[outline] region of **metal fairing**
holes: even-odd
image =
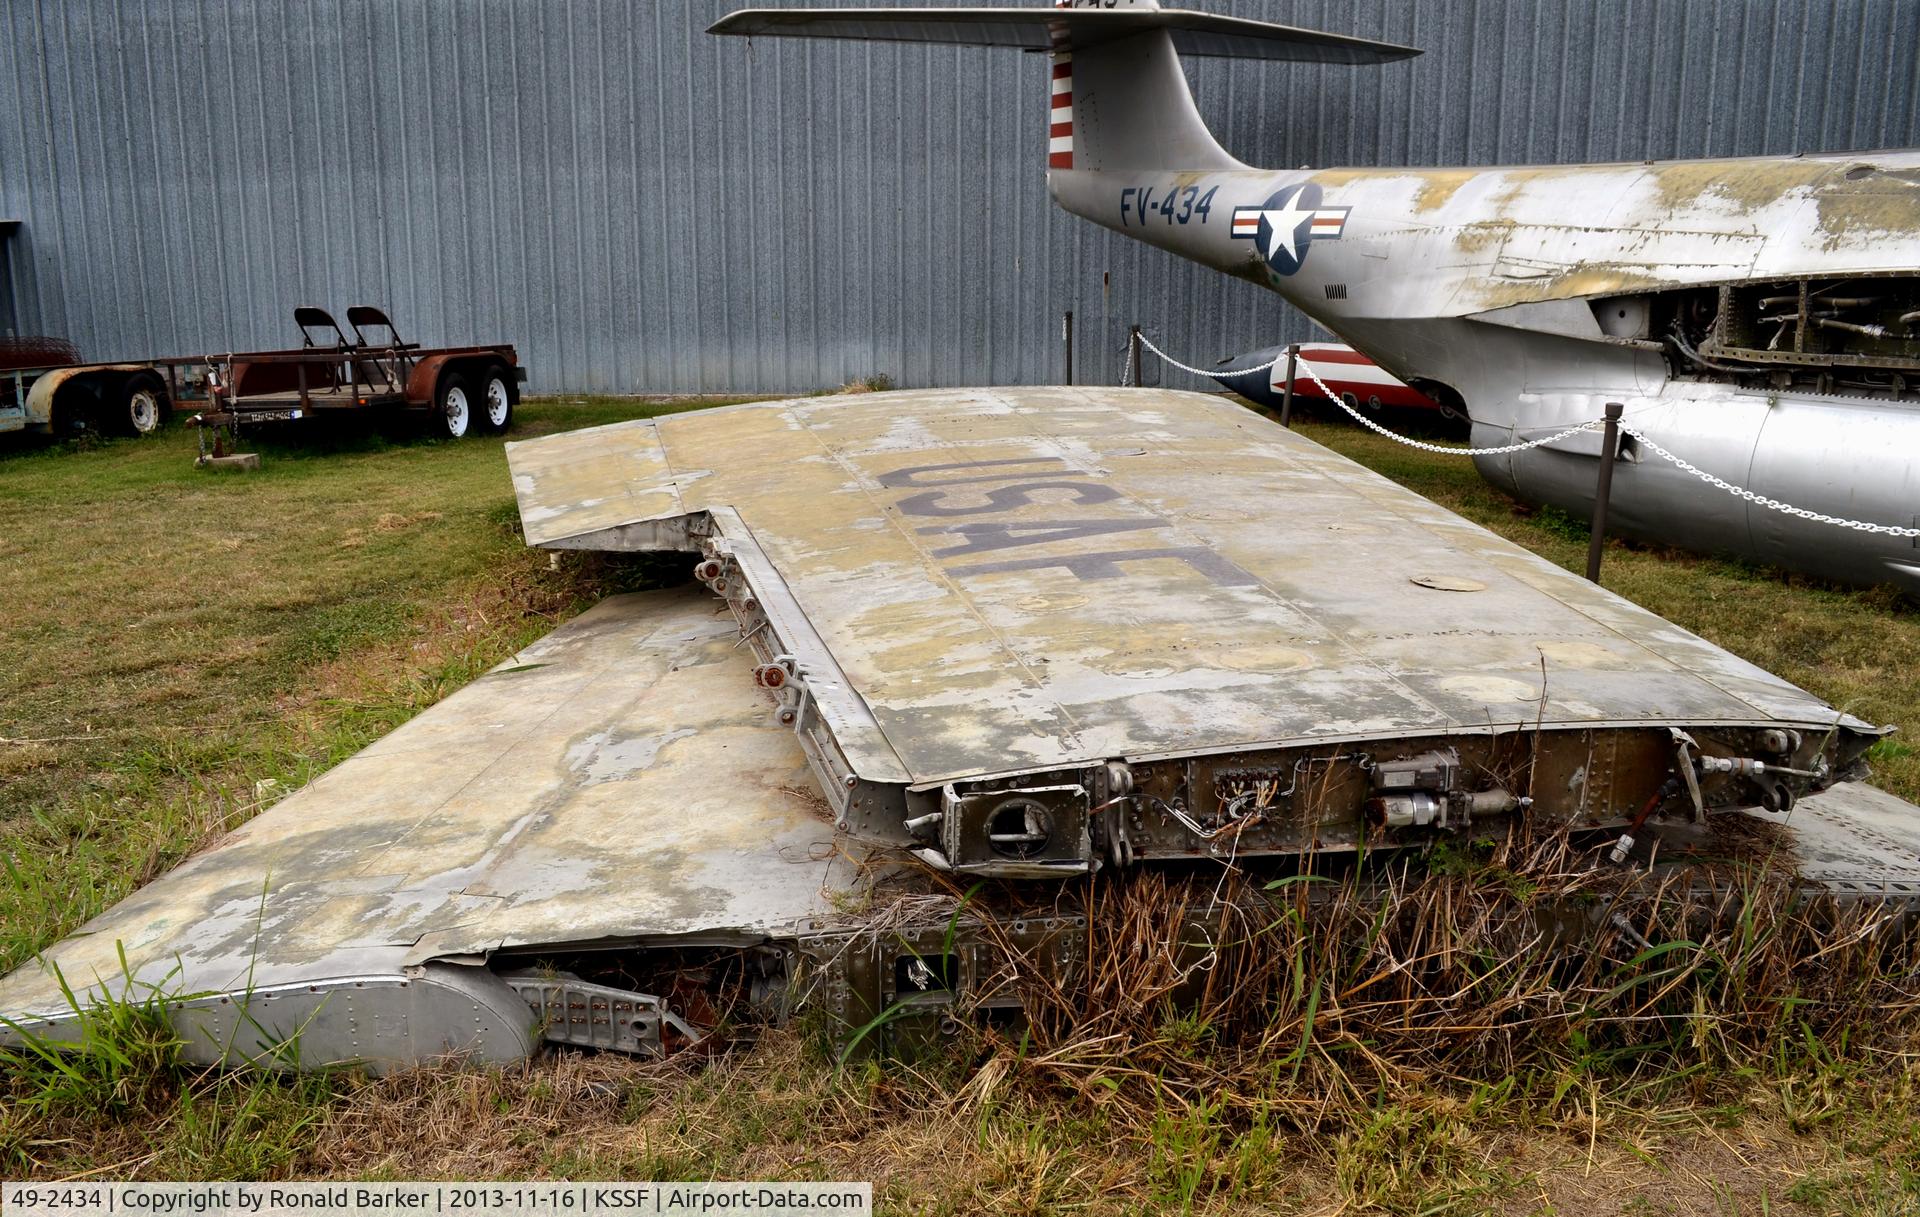
[[[1133,858],[1306,851],[1425,840],[1429,829],[1530,808],[1549,823],[1617,824],[1647,802],[1681,756],[1771,757],[1797,777],[1707,779],[1693,814],[1791,798],[1832,781],[1878,733],[1790,685],[1255,414],[1205,394],[1028,388],[910,392],[761,403],[597,428],[507,446],[530,544],[620,550],[659,540],[706,555],[697,572],[726,602],[831,800],[839,827],[893,844],[916,845],[942,866],[1014,877],[1064,873]],[[1445,797],[1401,799],[1401,769],[1413,786]]]

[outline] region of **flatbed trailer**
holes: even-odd
[[[245,425],[306,420],[336,414],[406,415],[425,419],[436,432],[449,438],[503,433],[509,426],[526,373],[510,343],[427,348],[401,339],[383,311],[363,304],[347,310],[351,336],[323,309],[304,305],[294,310],[304,341],[299,348],[177,356],[108,363],[82,363],[74,345],[58,338],[32,337],[0,341],[0,434],[23,432],[59,436],[90,429],[112,434],[147,435],[161,428],[179,403],[206,401],[196,423],[233,432]]]
[[[351,336],[324,309],[306,305],[294,310],[304,340],[301,348],[206,355],[208,407],[197,417],[202,426],[234,430],[252,424],[302,421],[347,414],[423,416],[437,433],[449,438],[504,432],[509,426],[525,373],[511,344],[427,348],[402,340],[382,310],[360,304],[346,311]]]

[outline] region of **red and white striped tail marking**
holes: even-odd
[[[1051,89],[1051,98],[1048,165],[1050,169],[1073,169],[1072,52],[1057,52],[1053,55]]]

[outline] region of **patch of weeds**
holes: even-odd
[[[1249,1122],[1230,1111],[1223,1097],[1217,1097],[1159,1111],[1149,1128],[1148,1140],[1147,1192],[1151,1211],[1188,1213],[1208,1209],[1216,1200],[1272,1196],[1289,1182],[1290,1166],[1282,1135],[1262,1112]]]
[[[316,606],[303,612],[284,630],[279,649],[285,664],[296,666],[308,666],[330,661],[352,651],[393,641],[406,635],[412,618],[407,606],[395,598],[375,593],[364,597]]]
[[[896,386],[894,380],[888,373],[874,373],[867,376],[851,380],[830,393],[842,395],[892,391]]]
[[[1150,1132],[1148,1176],[1152,1183],[1151,1199],[1165,1211],[1192,1212],[1193,1206],[1214,1181],[1214,1158],[1229,1130],[1220,1119],[1221,1107],[1218,1100],[1203,1100],[1181,1109],[1162,1110],[1154,1119]]]
[[[274,1074],[250,1069],[209,1074],[199,1087],[185,1088],[173,1116],[164,1151],[147,1170],[152,1176],[187,1180],[220,1179],[253,1180],[284,1177],[303,1153],[314,1131],[323,1121],[334,1092],[325,1074]]]
[[[1426,855],[1428,868],[1433,873],[1465,880],[1477,886],[1500,891],[1523,901],[1538,892],[1538,883],[1500,863],[1499,843],[1486,840],[1442,838],[1432,844]]]
[[[1590,541],[1591,533],[1590,521],[1581,519],[1556,506],[1546,505],[1533,511],[1530,517],[1531,523],[1540,530],[1559,539],[1584,545]]]
[[[1376,1108],[1352,1129],[1337,1138],[1333,1155],[1334,1176],[1341,1195],[1357,1208],[1399,1214],[1431,1214],[1452,1211],[1476,1200],[1483,1201],[1504,1189],[1504,1181],[1480,1165],[1469,1131],[1457,1119],[1434,1111],[1389,1104]]]
[[[11,1177],[24,1177],[36,1165],[30,1149],[47,1127],[77,1119],[110,1121],[162,1109],[176,1092],[183,1045],[167,1017],[161,985],[133,981],[123,950],[119,958],[123,974],[120,989],[78,994],[57,968],[54,974],[72,1020],[65,1028],[31,1027],[0,1018],[18,1042],[0,1053],[0,1093],[7,1095],[6,1118],[0,1120],[0,1168]]]
[[[1865,754],[1866,758],[1870,764],[1881,764],[1911,758],[1917,754],[1914,746],[1891,737],[1884,737],[1869,746]]]
[[[522,535],[521,522],[517,500],[511,497],[501,497],[487,507],[483,517],[487,525],[505,537],[518,538]]]
[[[62,975],[58,983],[75,1020],[71,1031],[57,1035],[52,1028],[31,1028],[2,1019],[20,1040],[19,1046],[0,1053],[0,1067],[5,1069],[13,1103],[23,1112],[40,1116],[85,1113],[119,1115],[147,1107],[171,1091],[184,1046],[170,1025],[158,986],[138,986],[129,979],[121,993],[78,995]]]
[[[1791,1202],[1836,1217],[1894,1217],[1920,1211],[1920,1166],[1911,1161],[1890,1163],[1874,1162],[1859,1166],[1821,1170],[1802,1176],[1788,1187],[1784,1195]]]
[[[1180,1011],[1169,1009],[1158,1029],[1158,1034],[1175,1054],[1194,1059],[1203,1056],[1214,1041],[1214,1029],[1201,1013],[1194,1011]]]

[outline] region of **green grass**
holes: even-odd
[[[203,1177],[689,1177],[874,1179],[886,1213],[1900,1213],[1920,1209],[1920,1070],[1914,1059],[1786,1038],[1768,1062],[1625,1084],[1607,1059],[1572,1059],[1562,1075],[1470,1082],[1403,1064],[1344,1121],[1248,1117],[1254,1098],[1286,1112],[1327,1099],[1302,1089],[1299,1061],[1277,1061],[1257,1095],[1215,1093],[1175,1102],[1117,1076],[1042,1086],[991,1044],[918,1070],[845,1067],[792,1031],[705,1065],[562,1056],[525,1069],[297,1078],[193,1070],[139,999],[100,1012],[100,1049],[62,1067],[30,1054],[0,1072],[0,1176]],[[521,544],[499,443],[343,438],[312,447],[266,446],[256,475],[192,470],[193,434],[177,427],[153,441],[0,450],[0,498],[9,508],[0,561],[0,966],[8,967],[606,593],[653,578],[649,565],[570,560],[556,570]],[[1741,565],[1614,544],[1606,557],[1607,586],[1900,734],[1873,752],[1881,783],[1920,798],[1920,682],[1920,616],[1885,593],[1828,588]],[[1584,565],[1585,525],[1560,513],[1526,511],[1484,486],[1466,461],[1421,455],[1347,426],[1305,421],[1300,430],[1569,568]],[[527,402],[516,438],[685,406],[605,399]],[[1170,1012],[1159,1025],[1180,1060],[1206,1063],[1217,1029]],[[1120,1115],[1134,1102],[1150,1105],[1145,1122]]]

